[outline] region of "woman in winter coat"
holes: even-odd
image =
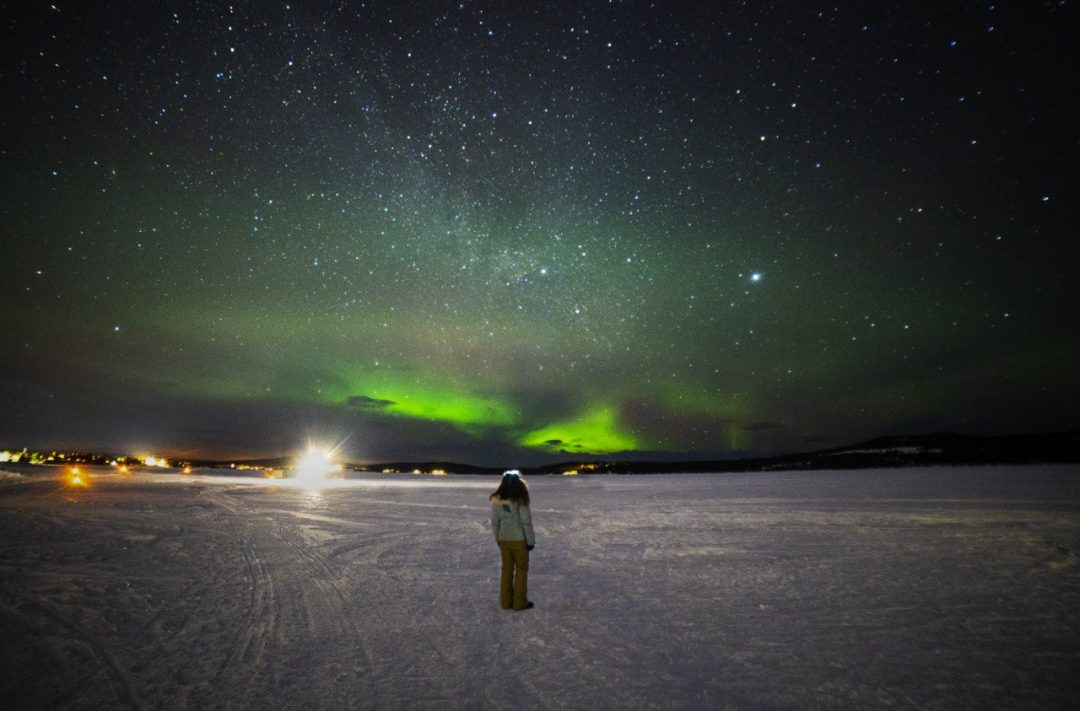
[[[504,473],[498,489],[490,498],[492,504],[491,515],[491,525],[501,553],[500,604],[502,609],[526,610],[535,606],[527,598],[527,583],[530,551],[535,547],[535,537],[532,524],[528,486],[515,469]]]

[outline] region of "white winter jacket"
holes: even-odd
[[[492,498],[491,525],[496,540],[524,540],[529,547],[535,545],[535,538],[529,506],[508,500]]]

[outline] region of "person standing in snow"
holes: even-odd
[[[526,610],[535,605],[527,599],[527,585],[529,562],[529,552],[536,546],[532,522],[528,487],[516,469],[504,473],[498,489],[491,496],[491,526],[501,553],[500,603],[501,609]]]

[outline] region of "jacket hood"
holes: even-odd
[[[489,497],[490,501],[494,504],[502,505],[506,504],[515,505],[520,505],[522,502],[506,499],[499,498],[494,495]]]

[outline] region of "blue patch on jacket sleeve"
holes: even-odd
[[[509,512],[512,510],[511,509],[510,505],[504,504],[503,503],[502,508],[504,512]]]

